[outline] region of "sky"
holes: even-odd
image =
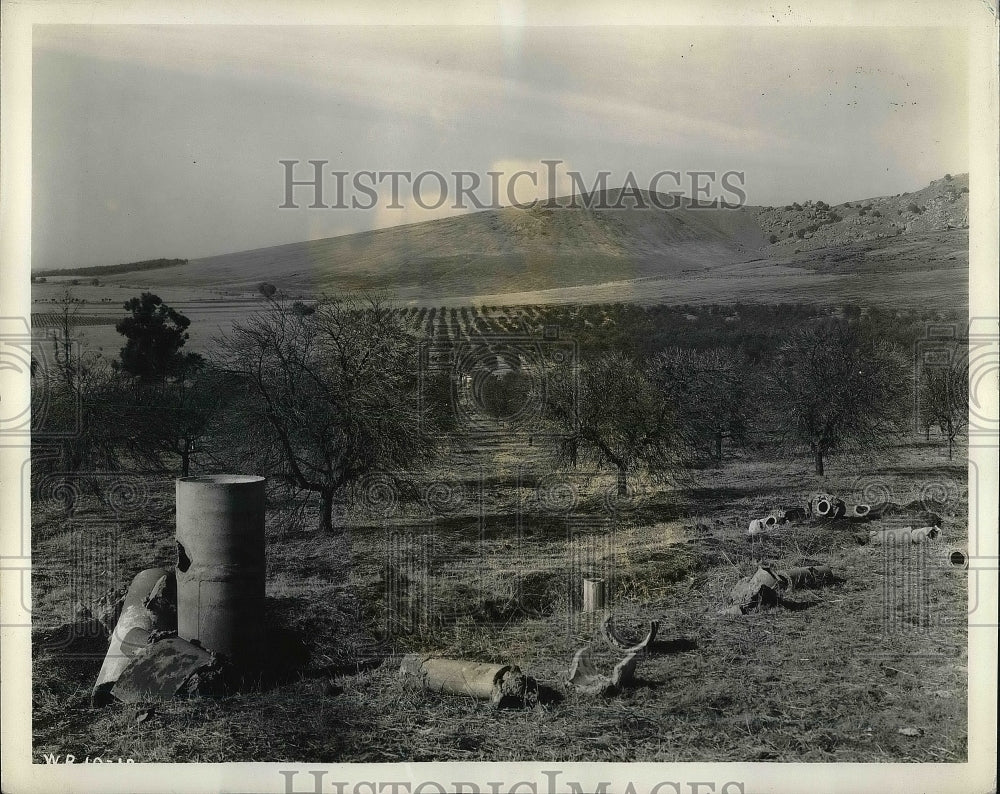
[[[944,174],[968,171],[968,47],[961,29],[832,27],[341,27],[36,25],[34,29],[32,268],[102,265],[156,258],[190,258],[326,237],[440,217],[454,209],[422,210],[403,189],[404,209],[390,209],[387,194],[370,209],[280,209],[285,192],[283,158],[304,163],[296,178],[309,176],[308,159],[328,160],[330,170],[475,172],[541,170],[544,157],[562,160],[558,192],[569,192],[564,169],[579,171],[590,185],[598,171],[610,171],[609,186],[619,186],[631,170],[642,187],[661,170],[743,171],[748,204],[773,205],[813,199],[835,203],[919,189]]]

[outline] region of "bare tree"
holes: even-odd
[[[66,288],[56,300],[56,305],[58,312],[58,324],[53,334],[54,361],[57,365],[65,385],[71,389],[75,387],[80,364],[75,355],[76,343],[75,333],[76,323],[76,316],[79,311],[79,302],[70,289]]]
[[[132,429],[138,452],[150,465],[165,471],[170,465],[163,456],[179,459],[181,477],[190,475],[192,461],[200,455],[214,461],[213,449],[222,426],[221,414],[234,399],[234,395],[239,386],[239,378],[210,364],[199,354],[188,353],[182,357],[174,376],[150,383],[135,379],[127,396],[131,402],[123,407],[123,421],[127,421]]]
[[[574,379],[571,372],[554,379],[549,394],[549,409],[552,416],[561,421],[564,431],[560,452],[574,466],[580,453],[589,456],[599,465],[612,465],[616,471],[618,496],[628,495],[628,476],[642,469],[658,480],[677,471],[679,441],[673,407],[662,395],[656,385],[652,370],[620,353],[606,353],[582,368]]]
[[[816,474],[823,475],[826,455],[841,449],[875,450],[883,447],[901,435],[905,428],[909,383],[903,354],[891,344],[861,332],[855,324],[833,322],[793,333],[779,348],[769,384],[768,394],[772,395],[775,420],[785,436],[807,446],[813,455]]]
[[[312,314],[296,312],[282,300],[271,300],[268,310],[235,325],[231,334],[220,342],[224,366],[240,377],[248,390],[237,415],[247,441],[246,449],[260,469],[296,489],[317,493],[320,499],[320,527],[332,532],[334,498],[364,475],[374,471],[393,471],[434,452],[434,437],[420,412],[418,397],[418,343],[400,324],[398,314],[377,295],[342,299],[321,298]]]
[[[59,343],[59,352],[51,367],[40,362],[35,369],[31,382],[33,426],[43,426],[50,431],[60,431],[56,438],[40,446],[33,439],[32,460],[32,476],[36,482],[42,475],[56,473],[69,476],[84,472],[121,470],[128,465],[127,456],[136,451],[133,427],[123,419],[122,406],[128,403],[125,379],[121,371],[100,354],[92,353],[77,355],[71,338],[66,345]],[[76,494],[71,486],[60,490],[67,512],[73,512]]]
[[[703,350],[674,348],[664,351],[655,358],[654,365],[657,382],[666,399],[676,407],[678,429],[688,445],[699,452],[707,448],[711,450],[716,460],[721,461],[724,440],[739,441],[745,438],[750,423],[755,389],[759,391],[760,387],[751,377],[748,363],[742,353],[718,349]]]
[[[950,352],[947,363],[939,366],[927,366],[922,369],[918,385],[919,391],[919,419],[929,437],[929,427],[936,424],[947,439],[949,460],[953,458],[954,443],[957,437],[967,431],[969,416],[969,365],[967,351],[957,344]]]

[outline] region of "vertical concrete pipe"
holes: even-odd
[[[606,594],[605,585],[605,580],[602,578],[583,578],[583,603],[582,612],[587,613],[596,612],[605,608],[605,598]]]
[[[252,668],[260,658],[264,639],[265,553],[265,477],[247,475],[221,474],[178,478],[176,482],[176,511],[178,635],[207,649],[226,656],[237,668]]]

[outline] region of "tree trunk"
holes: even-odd
[[[722,458],[722,445],[723,437],[721,432],[717,432],[715,436],[715,456],[717,460],[721,462]]]
[[[181,451],[181,477],[188,477],[190,469],[190,442],[185,439]]]
[[[335,529],[333,518],[333,503],[334,492],[331,490],[321,490],[320,513],[320,526],[321,530],[327,533],[333,533]]]
[[[618,497],[627,497],[628,493],[627,488],[627,473],[624,466],[619,466],[617,474],[617,493]]]
[[[820,476],[824,476],[824,469],[823,452],[820,450],[814,450],[815,473]]]
[[[949,420],[947,424],[948,444],[948,452],[949,460],[953,460],[953,442],[955,434],[952,422]]]
[[[577,440],[573,437],[569,442],[569,456],[571,464],[575,469],[577,467],[578,447]]]

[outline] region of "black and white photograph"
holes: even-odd
[[[5,3],[0,443],[2,466],[4,791],[236,791],[425,794],[749,794],[768,791],[996,792],[998,325],[997,11],[984,2],[769,7],[496,4],[428,10],[336,5]]]

